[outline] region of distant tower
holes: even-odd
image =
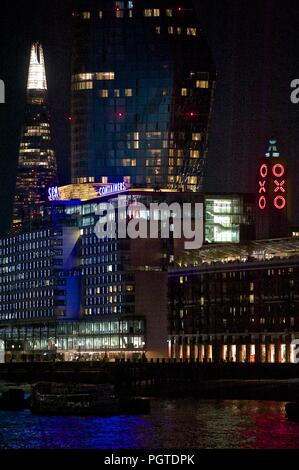
[[[290,205],[289,201],[290,197],[289,183],[286,160],[281,157],[277,145],[277,140],[273,136],[269,141],[269,145],[262,162],[259,163],[257,201],[257,232],[258,238],[275,238],[288,236],[289,232],[289,219]]]
[[[12,232],[18,232],[27,227],[31,226],[40,220],[43,214],[42,203],[47,200],[47,187],[57,184],[57,172],[56,161],[51,141],[50,122],[50,118],[47,99],[47,85],[43,50],[41,44],[35,43],[31,47],[30,61],[27,85],[27,95],[25,115],[25,120],[22,130],[18,161],[16,188],[13,211]]]

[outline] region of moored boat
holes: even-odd
[[[118,398],[116,398],[113,392],[113,386],[109,384],[94,385],[86,384],[76,384],[48,383],[42,382],[32,386],[30,407],[32,412],[38,414],[71,415],[80,415],[107,416],[119,414],[120,410],[120,403]]]

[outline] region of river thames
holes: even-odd
[[[0,449],[114,449],[129,448],[134,449],[191,448],[222,449],[222,448],[283,449],[299,448],[299,424],[286,421],[283,402],[231,400],[205,400],[185,399],[169,400],[153,399],[151,414],[138,416],[124,415],[105,418],[93,417],[76,417],[40,416],[32,415],[29,410],[17,411],[0,411]]]

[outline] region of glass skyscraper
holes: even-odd
[[[27,95],[25,115],[25,119],[22,131],[19,153],[15,196],[13,212],[12,231],[17,232],[25,228],[29,228],[42,217],[42,203],[47,200],[47,195],[48,187],[57,184],[57,175],[56,161],[51,141],[50,118],[47,101],[47,86],[44,57],[42,46],[38,43],[34,43],[31,49],[29,70],[27,84]]]
[[[132,186],[176,189],[180,191],[201,191],[203,181],[211,107],[215,80],[214,68],[210,52],[195,11],[194,6],[190,0],[184,0],[179,3],[173,0],[120,1],[108,0],[78,0],[72,13],[74,30],[72,53],[72,145],[71,166],[73,183],[114,182],[124,181]]]

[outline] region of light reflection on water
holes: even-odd
[[[299,448],[299,424],[288,422],[285,417],[284,403],[261,401],[242,401],[238,400],[224,401],[201,401],[190,399],[180,399],[176,400],[152,400],[152,414],[141,416],[121,416],[104,418],[94,417],[77,417],[33,416],[29,410],[19,411],[0,411],[0,449],[19,448],[74,448],[105,449],[128,448],[255,448]]]

